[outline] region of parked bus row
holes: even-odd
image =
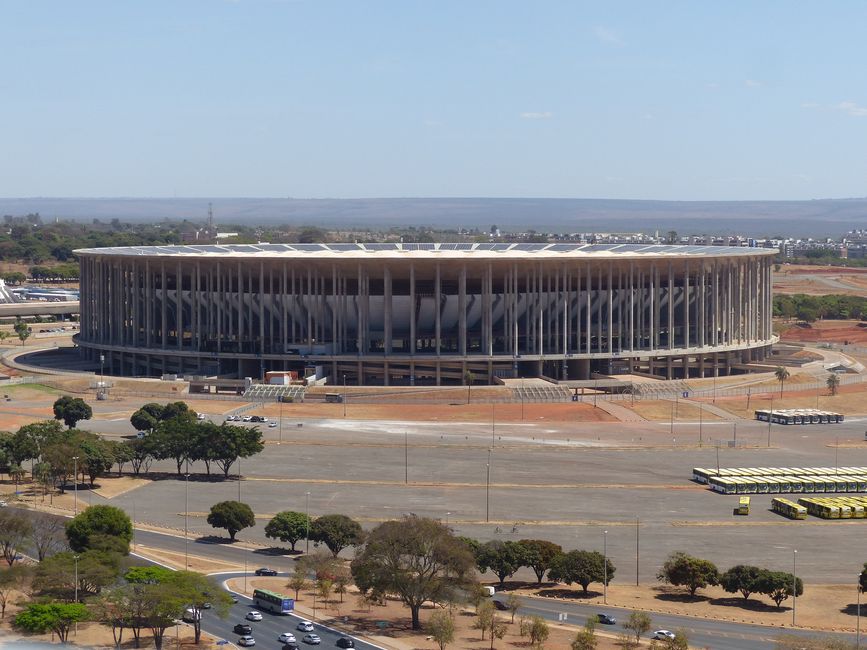
[[[784,498],[773,498],[771,502],[771,509],[775,512],[791,519],[799,520],[806,519],[807,513],[807,508],[804,506]]]
[[[770,420],[773,423],[787,425],[796,425],[819,424],[840,423],[844,421],[844,417],[842,414],[814,409],[790,409],[778,410],[755,410],[755,419],[766,422]]]
[[[703,484],[708,484],[711,477],[735,478],[742,477],[764,477],[771,478],[785,476],[804,476],[819,475],[824,476],[831,475],[836,476],[867,475],[867,467],[860,466],[854,467],[816,467],[788,468],[770,467],[742,468],[696,468],[692,469],[693,480]]]
[[[864,519],[867,515],[867,497],[809,497],[798,499],[798,504],[806,508],[809,514],[825,519],[849,519],[853,518]]]
[[[724,494],[767,494],[790,493],[867,493],[867,473],[860,475],[801,475],[770,477],[755,476],[730,478],[720,477],[710,477],[709,485],[713,491]]]

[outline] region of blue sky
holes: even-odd
[[[189,0],[122,2],[0,0],[0,196],[392,197],[405,196],[574,197],[704,200],[825,198],[867,196],[867,2],[651,2],[365,1]]]

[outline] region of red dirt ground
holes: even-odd
[[[825,321],[814,323],[810,326],[792,326],[782,332],[781,337],[782,341],[805,342],[867,343],[867,327],[860,326],[860,321],[853,321]]]

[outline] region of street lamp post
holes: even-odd
[[[702,404],[703,403],[699,402],[699,443],[701,448],[703,441],[703,434],[702,430],[703,426],[703,413]]]
[[[767,447],[770,448],[771,444],[771,428],[773,416],[773,395],[771,395],[770,402],[770,410],[768,420],[768,430],[767,443]]]
[[[345,419],[346,415],[347,393],[346,375],[344,372],[343,377],[343,394],[344,392],[343,399],[343,416]]]
[[[77,474],[77,464],[78,456],[73,456],[74,466],[74,474],[73,478],[74,484],[74,514],[77,515],[77,493],[78,489]]]
[[[486,465],[486,522],[489,522],[489,503],[490,481],[491,459],[491,448],[488,451],[488,461]]]
[[[305,512],[306,518],[305,516],[306,532],[305,537],[306,547],[305,554],[309,556],[309,537],[310,529],[309,506],[309,498],[311,493],[308,490],[305,494],[306,498]]]
[[[449,517],[451,513],[450,512],[446,512],[446,525],[448,528],[449,524]]]
[[[240,503],[241,499],[241,482],[242,478],[241,467],[241,458],[239,457],[237,461],[238,463],[238,500]]]
[[[278,444],[282,444],[282,428],[283,424],[282,420],[283,420],[282,416],[283,404],[283,397],[281,394],[279,401],[279,431],[278,435],[279,437]]]
[[[79,586],[78,573],[78,567],[79,555],[73,555],[74,565],[74,590],[75,594],[74,599],[77,604],[78,601]]]
[[[608,579],[607,566],[607,530],[603,530],[603,566],[604,570],[603,591],[603,603],[607,605],[607,583]]]
[[[408,485],[408,433],[409,432],[405,431],[405,485]]]
[[[495,444],[495,406],[493,402],[492,401],[491,407],[492,405],[492,418],[491,422],[492,426],[492,448]]]
[[[184,474],[185,480],[185,506],[184,529],[185,551],[185,569],[189,570],[188,555],[188,498],[189,472]]]
[[[636,516],[636,586],[639,586],[639,555],[640,529],[640,520],[638,516]]]
[[[793,591],[792,598],[793,596],[792,617],[792,626],[794,627],[796,624],[796,609],[797,587],[796,567],[797,549],[793,549]]]
[[[860,602],[861,588],[860,579],[861,577],[859,573],[858,578],[857,594],[856,623],[856,649],[860,650]]]

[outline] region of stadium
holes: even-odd
[[[496,243],[264,244],[248,245],[143,246],[76,250],[81,266],[81,329],[75,340],[88,360],[103,361],[107,373],[129,376],[157,376],[169,373],[239,378],[264,376],[265,371],[294,371],[340,383],[372,385],[443,385],[464,383],[470,372],[476,382],[496,382],[498,378],[543,376],[558,380],[583,380],[598,374],[638,374],[669,379],[726,375],[746,371],[746,364],[764,360],[773,342],[771,272],[773,249],[702,246]]]

